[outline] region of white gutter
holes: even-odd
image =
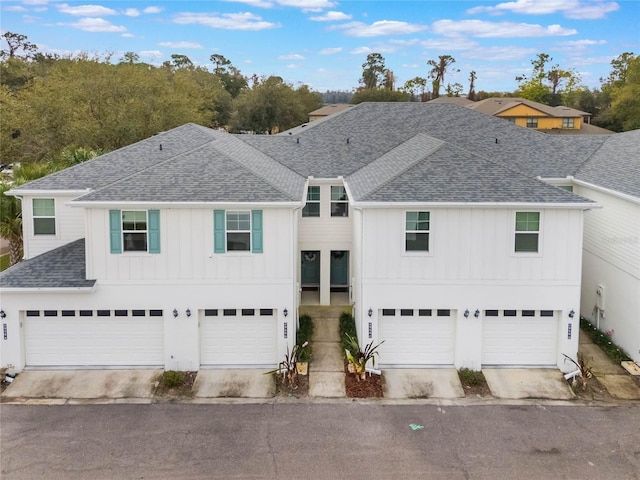
[[[595,202],[589,203],[584,202],[574,203],[551,203],[529,202],[426,202],[353,202],[354,207],[367,208],[415,208],[419,207],[450,208],[457,208],[461,207],[468,208],[498,208],[511,209],[515,207],[519,208],[528,209],[587,209],[602,208],[602,206]]]
[[[0,292],[5,293],[32,293],[36,292],[41,293],[71,293],[75,292],[82,293],[95,293],[95,285],[91,287],[28,287],[24,288],[16,287],[0,287]]]
[[[137,207],[180,208],[194,208],[229,207],[233,207],[246,208],[250,206],[292,208],[304,206],[304,202],[300,201],[276,202],[231,202],[227,201],[213,202],[178,202],[136,201],[91,201],[73,200],[67,204],[73,207],[95,208],[132,207]]]
[[[611,189],[600,186],[587,182],[573,178],[574,184],[595,190],[601,192],[629,201],[633,203],[640,204],[640,198]]]
[[[92,191],[91,189],[73,190],[23,190],[19,188],[9,190],[4,194],[18,197],[23,196],[41,196],[48,195],[52,196],[59,195],[67,195],[74,194],[83,195],[88,193]]]

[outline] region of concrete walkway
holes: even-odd
[[[312,353],[312,360],[309,366],[309,396],[323,398],[341,398],[346,397],[343,353],[341,345],[339,330],[339,318],[341,313],[350,307],[303,307],[300,312],[311,316],[314,328],[311,341]]]
[[[640,389],[632,377],[619,365],[612,362],[604,351],[599,346],[595,345],[587,334],[580,330],[579,351],[584,355],[588,365],[591,365],[593,374],[602,385],[613,398],[623,400],[640,400]]]

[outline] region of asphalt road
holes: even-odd
[[[57,479],[344,479],[518,479],[617,479],[640,479],[640,407],[473,406],[393,405],[347,403],[333,404],[282,404],[200,405],[181,404],[46,406],[6,405],[0,406],[0,477],[4,480],[32,478]]]

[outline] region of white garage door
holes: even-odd
[[[205,310],[200,320],[201,356],[201,364],[207,366],[227,365],[248,366],[262,366],[273,367],[277,365],[277,321],[274,309],[222,309],[220,310]]]
[[[538,311],[528,310],[490,310],[485,312],[483,321],[482,356],[482,364],[489,366],[493,365],[534,366],[555,366],[557,362],[558,321],[554,312],[549,310]]]
[[[400,365],[451,365],[454,361],[455,318],[450,310],[415,310],[409,309],[393,310],[383,309],[379,318],[379,339],[385,341],[379,348],[379,364],[385,366]]]
[[[75,367],[106,366],[128,367],[133,366],[164,366],[164,330],[162,310],[138,310],[58,311],[26,311],[24,326],[25,359],[27,366],[40,367],[70,366]]]

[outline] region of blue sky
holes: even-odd
[[[477,72],[476,90],[513,91],[516,87],[515,76],[528,73],[537,53],[549,53],[553,58],[553,63],[579,72],[585,85],[598,88],[599,78],[608,76],[611,59],[626,51],[640,53],[640,1],[579,0],[439,1],[230,0],[226,1],[178,1],[96,0],[56,2],[47,0],[4,0],[0,7],[0,30],[24,34],[43,51],[63,55],[84,52],[101,55],[111,53],[116,62],[126,51],[134,51],[147,63],[160,64],[174,54],[186,54],[195,64],[210,67],[209,56],[214,53],[223,55],[246,75],[278,75],[294,85],[304,83],[319,91],[334,89],[349,90],[357,86],[367,54],[377,52],[384,56],[387,67],[395,73],[397,87],[415,76],[428,77],[427,60],[443,55],[453,56],[460,71],[448,74],[444,83],[460,82],[467,91],[470,70]]]

